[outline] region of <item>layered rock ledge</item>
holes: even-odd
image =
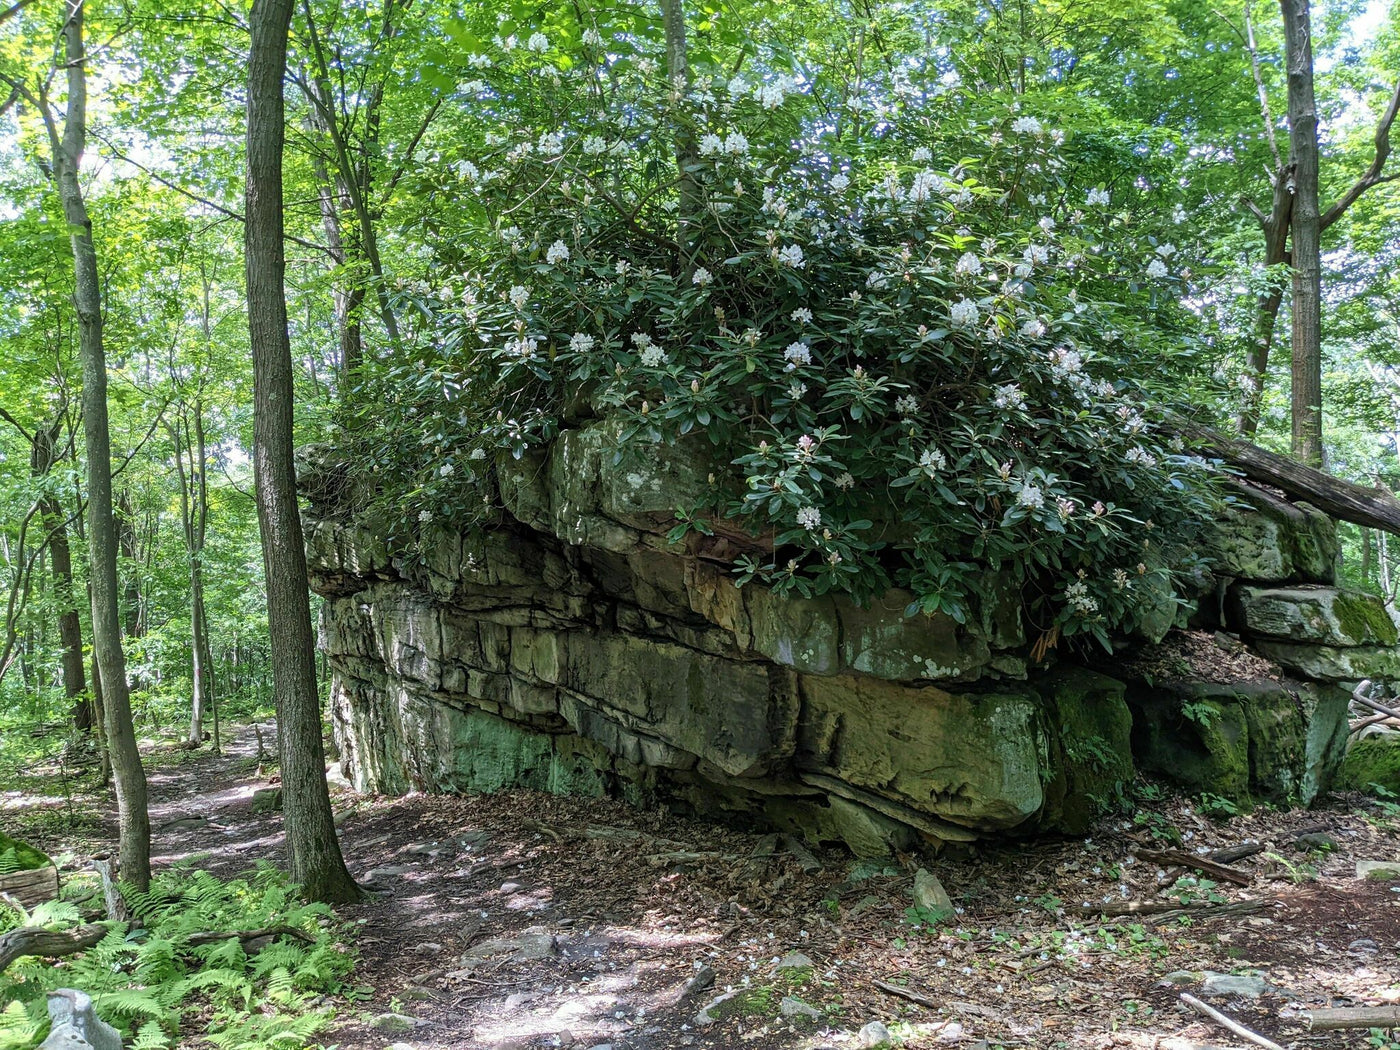
[[[1239,510],[1216,527],[1215,571],[1189,609],[1166,601],[1155,637],[1106,668],[1032,665],[1017,598],[1003,580],[989,577],[971,622],[904,614],[911,596],[893,591],[865,609],[843,598],[790,599],[753,582],[738,588],[729,565],[746,538],[722,533],[680,545],[666,541],[676,507],[693,504],[709,472],[702,452],[682,447],[633,451],[616,462],[606,424],[564,432],[549,450],[495,464],[503,515],[484,532],[443,537],[421,558],[397,558],[348,511],[350,483],[318,459],[306,534],[314,587],[324,596],[323,641],[332,669],[332,715],[347,773],[363,791],[491,791],[517,785],[588,795],[612,794],[793,832],[876,856],[922,839],[936,844],[1038,830],[1078,833],[1119,796],[1139,767],[1246,804],[1252,797],[1307,803],[1329,785],[1345,744],[1346,678],[1399,678],[1394,624],[1378,600],[1335,588],[1336,528],[1324,515],[1257,490],[1242,491]],[[1229,630],[1257,651],[1244,677],[1185,664],[1149,674],[1142,656],[1173,626]]]

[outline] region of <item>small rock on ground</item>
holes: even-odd
[[[863,1026],[857,1034],[857,1045],[863,1048],[872,1048],[886,1045],[891,1042],[891,1034],[886,1025],[878,1021],[872,1021]]]
[[[415,1018],[406,1015],[395,1013],[385,1013],[373,1017],[369,1023],[369,1027],[375,1031],[388,1032],[405,1032],[416,1028],[420,1022]]]
[[[1400,879],[1400,862],[1376,860],[1358,860],[1356,864],[1356,874],[1358,878],[1382,880]]]
[[[820,1020],[822,1015],[819,1010],[798,998],[786,995],[780,1002],[779,1011],[781,1016],[792,1019],[801,1018],[813,1020]]]
[[[810,969],[814,968],[814,962],[810,957],[801,952],[791,952],[781,958],[776,965],[775,970],[780,971]]]
[[[1251,976],[1208,973],[1201,985],[1201,994],[1208,997],[1225,997],[1229,996],[1254,999],[1261,997],[1269,988],[1268,982],[1261,977]]]
[[[915,907],[921,910],[936,913],[941,917],[955,914],[953,903],[938,878],[925,869],[919,869],[915,876],[911,893]]]

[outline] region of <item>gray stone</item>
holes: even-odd
[[[1213,561],[1216,575],[1251,581],[1301,581],[1333,584],[1340,547],[1334,522],[1307,504],[1289,502],[1242,483],[1231,488],[1238,505],[1209,528],[1200,552]]]
[[[779,1012],[781,1016],[791,1019],[801,1019],[815,1021],[821,1020],[822,1016],[821,1011],[798,998],[791,996],[784,996],[779,1005]]]
[[[1357,681],[1364,679],[1391,681],[1400,680],[1400,648],[1371,646],[1341,647],[1318,645],[1296,644],[1260,639],[1253,646],[1261,655],[1277,663],[1290,672],[1305,678],[1324,681]]]
[[[1400,881],[1400,861],[1366,860],[1358,860],[1356,864],[1356,874],[1358,878],[1372,879],[1384,881]]]
[[[1232,997],[1256,999],[1268,992],[1269,984],[1264,978],[1256,976],[1221,974],[1208,972],[1201,984],[1201,995],[1208,997]]]
[[[543,932],[531,932],[537,928],[514,937],[490,938],[471,946],[461,957],[461,965],[468,967],[489,959],[508,957],[515,962],[538,961],[558,953],[557,939],[553,935]]]
[[[381,881],[419,870],[415,865],[403,864],[396,865],[384,865],[368,870],[364,876],[364,881],[372,883]]]
[[[1231,626],[1246,634],[1290,642],[1344,647],[1367,646],[1394,646],[1397,641],[1397,629],[1381,597],[1370,594],[1317,585],[1305,585],[1285,588],[1243,586],[1233,589],[1231,600],[1234,621]]]
[[[992,657],[987,640],[944,614],[906,616],[905,611],[915,597],[907,591],[891,590],[863,609],[844,597],[836,601],[840,624],[840,653],[842,666],[851,670],[890,680],[971,681],[979,678]]]
[[[251,810],[256,814],[264,814],[281,811],[283,804],[283,795],[281,787],[267,787],[255,789],[251,797]]]
[[[886,1025],[879,1021],[873,1021],[866,1024],[857,1032],[856,1045],[863,1048],[874,1048],[887,1046],[891,1044],[892,1036]]]
[[[781,957],[775,966],[776,971],[796,971],[813,969],[815,964],[811,958],[802,952],[792,952]]]
[[[617,448],[618,422],[575,417],[554,442],[493,464],[502,509],[471,534],[436,534],[418,559],[391,556],[382,535],[349,516],[368,492],[347,499],[333,450],[321,453],[307,535],[332,673],[330,711],[343,769],[360,792],[493,791],[521,787],[589,797],[615,792],[637,805],[664,805],[799,835],[812,846],[836,841],[865,856],[1042,828],[1080,834],[1135,773],[1131,747],[1201,791],[1307,802],[1326,786],[1339,759],[1344,695],[1321,686],[1220,687],[1201,695],[1139,698],[1131,719],[1117,681],[1085,671],[1029,669],[1020,588],[1013,576],[989,574],[960,625],[947,616],[904,615],[914,596],[894,589],[861,608],[845,596],[781,596],[754,580],[738,588],[732,566],[754,543],[733,521],[712,520],[710,533],[668,542],[676,511],[712,501],[717,451],[702,434],[674,443]],[[1334,525],[1311,509],[1241,488],[1241,508],[1214,528],[1217,581],[1201,578],[1197,596],[1233,588],[1250,601],[1245,634],[1304,651],[1283,656],[1323,680],[1349,672],[1384,678],[1387,631],[1368,602],[1316,583],[1332,583],[1337,549]],[[1147,635],[1155,638],[1176,619],[1176,598],[1164,587],[1154,595]],[[895,546],[910,539],[896,522],[881,532]],[[1209,726],[1182,717],[1187,701]]]
[[[929,916],[930,921],[939,922],[951,917],[955,914],[954,905],[939,879],[925,869],[919,869],[915,875],[911,892],[915,908]]]
[[[1158,987],[1175,988],[1182,988],[1195,985],[1201,975],[1190,971],[1176,970],[1165,974],[1157,983]]]
[[[368,1023],[370,1028],[378,1032],[400,1033],[410,1031],[424,1023],[418,1019],[404,1014],[388,1012],[374,1016]]]
[[[720,995],[710,1001],[694,1018],[694,1024],[700,1027],[707,1027],[717,1022],[723,1015],[725,1005],[736,999],[742,994],[742,990],[734,990]]]
[[[87,993],[73,989],[57,989],[48,994],[47,1008],[52,1025],[49,1035],[41,1045],[39,1050],[122,1050],[122,1041],[118,1031],[96,1015],[91,998]]]
[[[1037,697],[1009,694],[958,696],[933,687],[912,687],[861,676],[803,679],[803,721],[798,728],[798,762],[817,772],[956,824],[989,830],[1014,828],[1030,820],[1044,804]]]

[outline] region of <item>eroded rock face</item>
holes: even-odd
[[[675,509],[700,502],[714,466],[704,441],[615,455],[609,425],[596,424],[561,435],[552,448],[496,464],[504,516],[481,534],[445,537],[420,561],[395,560],[375,536],[314,497],[307,545],[316,589],[326,597],[322,637],[333,667],[332,713],[347,772],[363,791],[492,791],[515,785],[583,795],[618,794],[848,844],[858,854],[1042,829],[1081,833],[1135,775],[1134,755],[1201,791],[1309,800],[1339,761],[1336,732],[1345,711],[1320,686],[1196,693],[1134,687],[1082,668],[1030,669],[1019,595],[992,577],[968,623],[904,614],[913,596],[893,590],[866,609],[841,596],[788,597],[754,584],[736,588],[729,563],[757,540],[721,529],[682,548],[666,542]],[[1219,562],[1248,583],[1232,592],[1253,632],[1323,653],[1338,643],[1380,649],[1384,626],[1368,613],[1358,621],[1341,592],[1320,587],[1271,588],[1276,581],[1323,584],[1335,559],[1335,536],[1325,518],[1261,494],[1247,526],[1224,547]],[[1186,703],[1209,718],[1182,719]]]

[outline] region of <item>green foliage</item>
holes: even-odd
[[[37,959],[19,959],[0,979],[0,1050],[29,1050],[46,1029],[46,993],[53,988],[74,986],[90,992],[99,1016],[122,1029],[138,1050],[161,1050],[183,1044],[181,1035],[196,1030],[217,1047],[301,1047],[331,1020],[330,1008],[313,1004],[313,997],[336,992],[353,967],[353,956],[340,940],[332,912],[323,905],[304,905],[277,871],[264,866],[247,877],[223,883],[205,871],[182,869],[158,875],[148,893],[124,892],[133,912],[132,923],[113,924],[97,946],[56,966]],[[197,933],[258,929],[286,925],[308,934],[310,943],[283,935],[249,956],[236,936],[192,944]],[[56,929],[69,928],[81,922],[77,908],[69,902],[52,902],[33,910],[26,922]]]
[[[1214,819],[1221,820],[1240,814],[1240,807],[1232,800],[1223,796],[1209,792],[1203,792],[1198,796],[1197,807],[1199,812]]]
[[[1214,881],[1204,877],[1190,876],[1181,876],[1164,892],[1184,905],[1201,904],[1218,904],[1227,902],[1227,898],[1218,892]]]
[[[705,507],[684,507],[683,526],[727,516],[754,536],[753,553],[737,561],[739,576],[805,595],[844,590],[863,600],[899,585],[915,595],[909,610],[967,619],[988,572],[1015,582],[1042,631],[1097,637],[1132,628],[1199,567],[1191,547],[1196,525],[1213,511],[1212,468],[1173,436],[1199,346],[1180,301],[1188,258],[1177,245],[1171,195],[1141,184],[1140,144],[1070,127],[1014,96],[948,86],[937,67],[912,57],[856,86],[817,64],[795,79],[781,54],[767,54],[736,78],[697,55],[695,87],[682,95],[665,81],[652,43],[609,40],[529,48],[477,41],[482,55],[461,68],[485,139],[450,150],[437,177],[461,201],[427,245],[433,280],[404,282],[394,294],[415,342],[367,368],[345,417],[354,472],[377,485],[380,503],[365,512],[398,543],[493,520],[492,462],[547,442],[570,420],[599,414],[619,421],[617,458],[688,440],[709,448],[716,472]],[[828,120],[833,107],[881,109],[879,125]]]

